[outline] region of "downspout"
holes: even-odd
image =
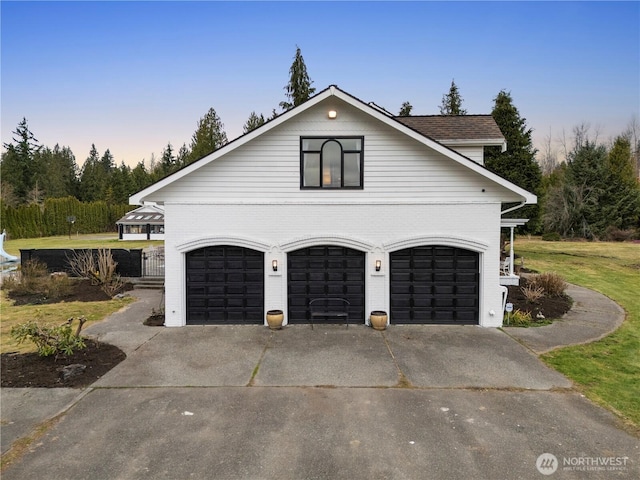
[[[513,245],[514,241],[514,226],[510,226],[510,247],[509,260],[510,258],[509,267],[509,275],[510,277],[514,276],[514,249]],[[507,213],[518,209],[524,206],[527,203],[523,200],[520,204],[505,210],[501,212],[501,216]]]

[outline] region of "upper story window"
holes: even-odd
[[[364,137],[301,137],[301,188],[322,188],[363,189],[363,151]]]

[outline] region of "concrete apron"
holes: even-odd
[[[313,329],[307,325],[294,325],[273,332],[261,326],[193,326],[176,329],[148,327],[157,331],[150,339],[128,354],[128,358],[92,386],[100,387],[167,386],[324,386],[347,387],[488,388],[507,388],[541,390],[571,387],[571,381],[547,367],[529,351],[501,331],[470,326],[392,326],[382,333],[361,325],[316,325]]]

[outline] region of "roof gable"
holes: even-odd
[[[378,109],[341,90],[335,86],[330,86],[302,104],[284,113],[255,130],[237,138],[219,149],[135,194],[130,197],[130,202],[136,204],[142,203],[151,195],[222,157],[249,143],[322,103],[327,101],[327,106],[332,103],[332,97],[342,101],[363,113],[369,118],[387,125],[396,131],[411,138],[480,175],[486,179],[496,183],[522,199],[525,203],[535,203],[537,199],[534,195],[491,172],[482,166],[417,130],[406,125],[397,119]]]

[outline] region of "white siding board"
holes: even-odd
[[[520,200],[517,195],[390,127],[375,121],[360,111],[343,103],[335,107],[338,111],[338,119],[329,121],[326,117],[327,107],[312,109],[302,113],[292,121],[268,131],[263,137],[258,137],[149,196],[148,200],[169,202],[187,200],[195,202],[216,202],[234,199],[261,199],[265,202],[303,202],[314,201],[331,202],[348,200],[357,203],[373,203],[384,200],[391,202],[410,199],[429,202],[454,198],[468,202],[504,201],[506,194],[515,201]],[[319,191],[300,189],[300,136],[307,135],[364,135],[364,190]]]

